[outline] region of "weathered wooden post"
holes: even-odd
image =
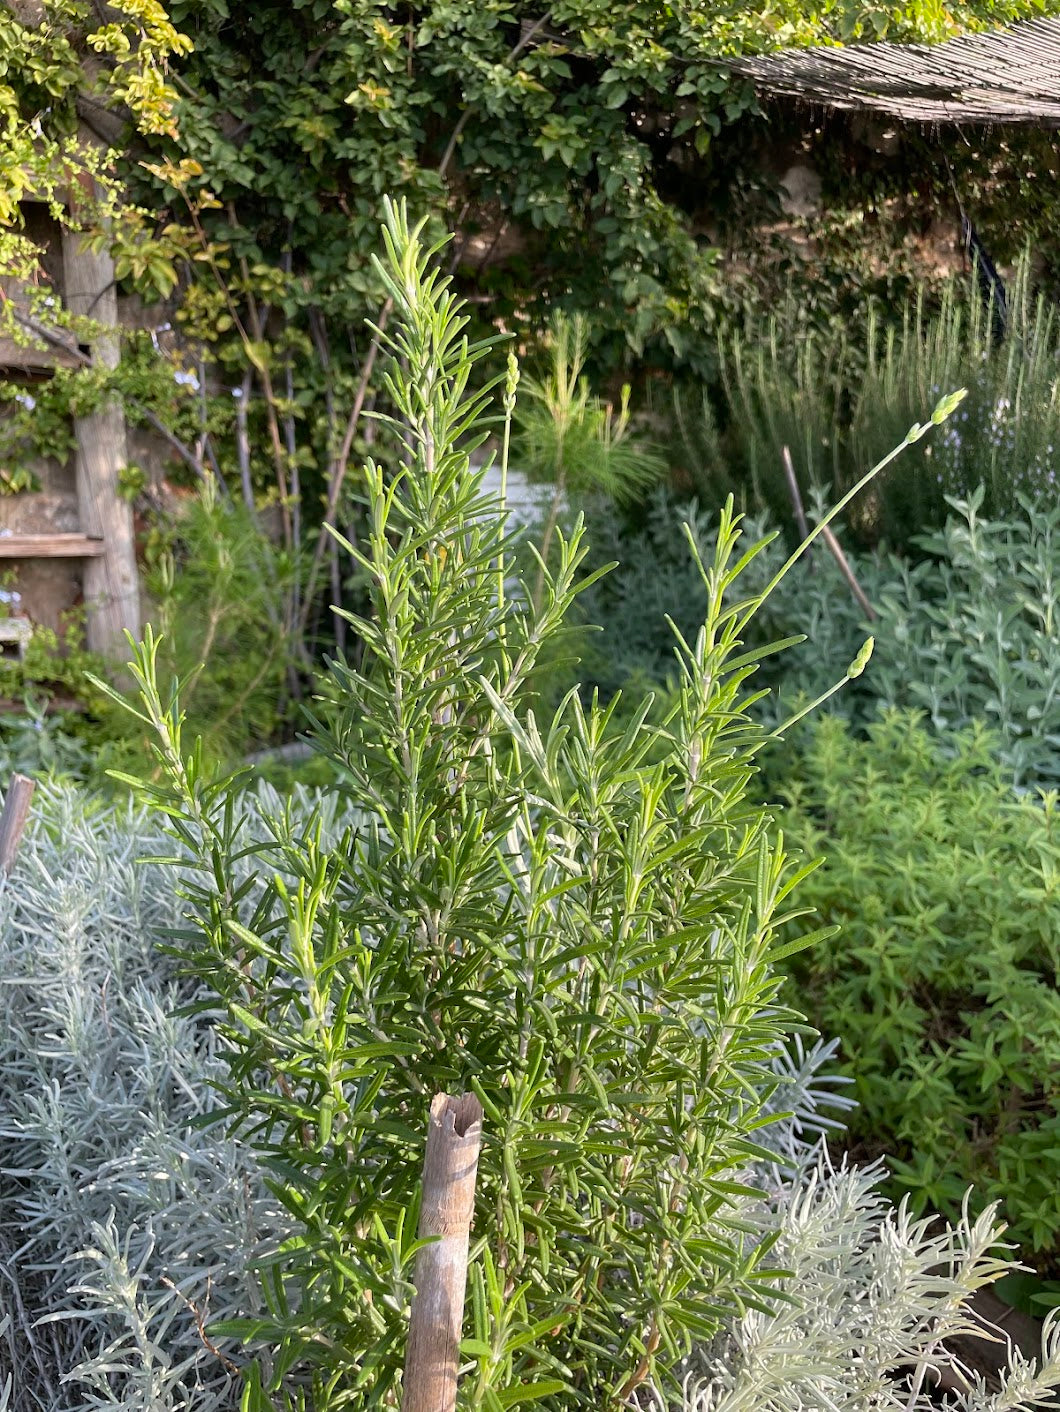
[[[431,1105],[423,1173],[419,1238],[433,1238],[417,1255],[414,1280],[416,1292],[413,1300],[403,1386],[402,1412],[455,1412],[459,1354],[466,1285],[469,1239],[482,1134],[482,1108],[476,1096],[466,1094],[454,1099],[439,1093]]]
[[[35,781],[17,773],[12,775],[0,820],[0,872],[6,875],[11,871],[26,824],[35,787]]]
[[[102,540],[102,554],[85,559],[86,642],[89,649],[111,657],[125,653],[124,630],[140,636],[140,590],[136,558],[132,506],[121,493],[120,476],[127,459],[125,416],[120,404],[116,399],[94,413],[74,419],[78,508],[82,533]],[[111,369],[118,365],[120,354],[115,272],[112,260],[105,251],[96,253],[85,247],[83,236],[75,230],[63,229],[64,301],[71,313],[87,317],[101,327],[91,346],[92,363]]]

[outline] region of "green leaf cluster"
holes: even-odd
[[[908,550],[916,536],[940,528],[948,513],[948,497],[968,498],[980,485],[986,514],[1001,517],[1016,512],[1022,498],[1052,498],[1060,453],[1060,383],[1056,374],[1060,337],[1052,302],[1033,289],[1026,251],[1008,288],[1005,325],[973,276],[954,279],[938,293],[922,283],[897,309],[869,300],[849,318],[821,323],[806,314],[801,286],[793,280],[767,319],[756,313],[718,342],[723,394],[720,420],[710,404],[678,399],[676,418],[684,444],[678,453],[694,485],[709,502],[732,490],[743,504],[791,523],[791,500],[781,457],[788,446],[804,498],[836,499],[902,435],[911,421],[945,389],[965,385],[969,397],[943,434],[894,464],[853,508],[849,526],[860,542]]]
[[[894,1188],[909,1193],[915,1207],[955,1214],[970,1183],[979,1202],[998,1200],[1013,1236],[1041,1271],[1055,1276],[1060,1267],[1060,1198],[1054,1176],[1060,1153],[1060,950],[1060,824],[1055,796],[1014,798],[982,730],[961,731],[946,754],[912,716],[891,711],[859,741],[840,719],[822,719],[803,748],[779,767],[788,840],[811,856],[827,854],[826,864],[804,883],[802,898],[841,931],[833,940],[798,958],[791,993],[825,1032],[837,1035],[858,1103],[849,1128],[859,1151],[890,1155]]]
[[[943,529],[914,541],[917,556],[845,550],[854,573],[877,614],[868,621],[829,553],[822,549],[796,567],[778,586],[758,617],[752,639],[762,644],[799,633],[807,638],[781,657],[764,660],[758,679],[774,693],[761,707],[765,719],[780,721],[831,686],[837,665],[851,660],[869,632],[876,638],[874,656],[864,673],[829,704],[862,734],[884,707],[922,711],[925,726],[946,752],[954,735],[978,722],[990,731],[992,753],[1008,780],[1023,790],[1057,783],[1056,741],[1060,738],[1060,642],[1057,625],[1060,572],[1060,510],[1043,498],[1022,501],[1009,518],[984,518],[982,489],[966,500],[951,500]],[[664,693],[675,672],[667,620],[690,632],[703,608],[704,596],[686,556],[685,524],[705,556],[712,552],[715,527],[696,503],[680,505],[661,492],[652,499],[643,525],[632,530],[612,512],[598,511],[590,517],[595,556],[621,565],[590,589],[581,601],[580,681],[607,696],[631,684]],[[748,586],[761,589],[783,555],[773,544],[747,569]],[[542,690],[559,691],[572,678],[558,669]],[[960,410],[940,435],[960,420]]]
[[[208,0],[174,0],[172,18],[194,40],[194,52],[179,63],[181,150],[202,166],[201,183],[222,203],[208,227],[252,262],[294,269],[288,310],[314,308],[356,326],[375,296],[369,262],[383,193],[399,192],[461,232],[454,259],[463,284],[503,319],[530,309],[539,325],[556,305],[593,314],[596,344],[615,363],[633,358],[709,372],[723,291],[716,240],[697,233],[693,220],[705,180],[715,180],[711,150],[723,129],[757,108],[751,86],[725,65],[732,56],[792,45],[877,38],[931,41],[1043,12],[1046,2],[941,4],[934,0],[764,0],[710,5],[570,0],[551,5],[492,0],[473,5],[431,0],[401,10],[371,0],[242,6]],[[169,203],[179,195],[172,185],[160,194]]]

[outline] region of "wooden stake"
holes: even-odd
[[[468,1093],[455,1099],[441,1093],[432,1100],[424,1164],[419,1238],[433,1238],[418,1254],[403,1389],[402,1412],[455,1412],[459,1355],[465,1293],[470,1229],[473,1215],[478,1158],[481,1145],[483,1111],[478,1099]]]
[[[789,447],[785,445],[782,449],[782,460],[795,515],[797,527],[801,542],[807,539],[809,531],[808,526]]]
[[[875,620],[877,615],[855,576],[845,554],[830,527],[826,525],[822,531],[822,535],[834,557],[855,599],[869,620]]]
[[[32,779],[17,773],[12,776],[0,818],[0,869],[5,875],[9,873],[14,863],[29,814],[35,783]]]

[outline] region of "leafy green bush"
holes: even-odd
[[[182,698],[192,727],[214,756],[231,762],[273,743],[286,709],[286,675],[293,658],[291,623],[283,619],[284,587],[292,576],[290,563],[242,508],[222,500],[210,486],[183,502],[179,513],[154,525],[149,543],[145,588],[152,602],[150,617],[165,639],[159,668],[184,682]],[[0,695],[24,704],[24,710],[0,717],[0,768],[54,774],[103,786],[108,768],[142,766],[148,757],[145,736],[132,716],[92,683],[108,665],[83,649],[82,625],[76,614],[69,616],[62,643],[54,632],[38,626],[29,641],[24,660],[0,663]]]
[[[469,458],[482,441],[491,388],[471,393],[473,368],[490,350],[462,340],[467,318],[401,210],[391,210],[382,276],[393,299],[388,382],[406,452],[389,475],[373,462],[366,469],[369,530],[356,554],[371,584],[373,617],[352,620],[364,648],[360,665],[332,664],[333,702],[314,735],[343,773],[342,795],[362,818],[337,847],[322,843],[316,817],[277,811],[267,847],[246,840],[232,786],[183,749],[179,702],[157,690],[157,643],[149,635],[134,662],[164,779],[145,790],[166,812],[195,869],[184,885],[192,924],[184,936],[188,965],[216,990],[231,1064],[222,1088],[238,1131],[251,1136],[276,1174],[275,1189],[299,1231],[270,1268],[268,1316],[226,1325],[276,1350],[273,1379],[248,1382],[248,1408],[313,1406],[317,1412],[393,1402],[403,1359],[415,1206],[426,1108],[434,1092],[474,1090],[486,1110],[467,1320],[466,1406],[498,1412],[518,1399],[561,1409],[622,1406],[649,1382],[672,1396],[683,1356],[735,1312],[761,1304],[777,1277],[764,1263],[773,1237],[750,1234],[735,1208],[777,1080],[774,1057],[796,1019],[778,1003],[778,960],[811,937],[777,945],[802,873],[790,869],[766,810],[747,793],[763,734],[748,723],[748,680],[759,654],[744,650],[745,627],[762,595],[729,597],[761,545],[744,548],[729,506],[703,577],[705,625],[680,645],[681,679],[662,724],[646,723],[647,704],[620,730],[608,709],[570,693],[550,720],[535,716],[526,680],[543,645],[561,636],[584,552],[581,525],[563,538],[537,608],[524,586],[509,594],[510,539]],[[240,883],[253,858],[259,886]],[[298,884],[271,877],[276,861]]]
[[[861,1150],[892,1155],[896,1186],[911,1193],[915,1204],[955,1213],[970,1182],[981,1200],[999,1200],[1015,1237],[1046,1273],[1060,1271],[1060,1190],[1056,1178],[1060,1131],[1060,820],[1055,797],[1015,799],[982,732],[959,733],[946,754],[909,714],[888,713],[861,742],[837,719],[821,719],[802,750],[784,760],[785,837],[809,856],[827,855],[827,864],[804,882],[801,895],[825,923],[840,923],[841,934],[798,960],[792,997],[825,1032],[838,1036],[859,1103],[850,1129]]]
[[[242,507],[221,499],[209,482],[167,525],[157,528],[147,586],[156,603],[151,619],[164,641],[159,666],[183,680],[182,701],[192,727],[214,754],[228,760],[272,743],[284,707],[285,675],[293,657],[292,625],[283,619],[284,589],[292,577],[292,565]]]
[[[804,497],[816,489],[832,502],[904,435],[906,427],[947,388],[966,386],[969,396],[940,439],[914,449],[882,474],[850,513],[851,529],[862,543],[884,540],[901,549],[922,532],[940,528],[947,514],[946,496],[966,498],[983,486],[987,514],[998,516],[1014,511],[1024,497],[1053,499],[1060,456],[1060,329],[1053,306],[1032,292],[1026,258],[1009,292],[1007,334],[999,336],[993,307],[982,299],[974,278],[949,284],[936,303],[923,290],[896,316],[869,303],[858,320],[807,331],[799,288],[795,285],[764,325],[756,321],[722,339],[722,371],[727,407],[727,435],[719,440],[708,406],[702,420],[684,404],[676,409],[686,460],[706,455],[712,465],[689,468],[694,484],[741,486],[747,508],[769,511],[782,524],[791,524],[791,502],[780,455],[788,445]]]
[[[950,517],[941,532],[919,539],[920,560],[880,552],[849,555],[856,575],[878,615],[868,622],[831,557],[822,549],[800,564],[779,584],[750,628],[752,645],[803,633],[808,639],[780,657],[764,660],[757,679],[774,693],[759,709],[767,721],[783,721],[803,700],[816,698],[834,681],[836,665],[851,660],[868,631],[875,636],[875,652],[867,671],[828,704],[863,731],[884,708],[920,709],[944,750],[953,733],[980,721],[991,729],[993,755],[1019,789],[1060,780],[1060,505],[1024,501],[1004,520],[982,518],[982,491],[965,501],[950,501]],[[581,602],[582,619],[602,631],[584,633],[581,669],[564,677],[609,695],[628,682],[664,688],[676,671],[667,618],[684,633],[693,632],[704,608],[703,590],[687,558],[684,523],[706,558],[711,554],[716,531],[696,504],[678,506],[661,494],[650,503],[643,525],[631,530],[607,507],[593,514],[594,562],[618,561],[618,567],[590,589]],[[783,560],[775,543],[747,568],[748,589],[762,587]]]

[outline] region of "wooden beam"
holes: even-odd
[[[121,494],[120,479],[127,457],[125,417],[120,403],[115,400],[92,414],[74,419],[79,517],[84,535],[103,541],[103,553],[86,559],[84,582],[86,609],[86,646],[111,658],[126,655],[125,632],[140,636],[140,591],[131,503]],[[80,232],[63,229],[64,303],[72,313],[92,320],[97,331],[90,348],[93,365],[114,369],[120,359],[115,271],[107,251],[97,253],[87,248]]]
[[[0,559],[94,558],[102,556],[106,552],[102,538],[79,533],[0,534]]]
[[[9,370],[17,374],[23,372],[32,374],[51,373],[57,367],[73,368],[79,366],[76,350],[66,351],[55,345],[50,346],[39,340],[33,340],[22,343],[10,337],[0,335],[0,367],[6,374]]]

